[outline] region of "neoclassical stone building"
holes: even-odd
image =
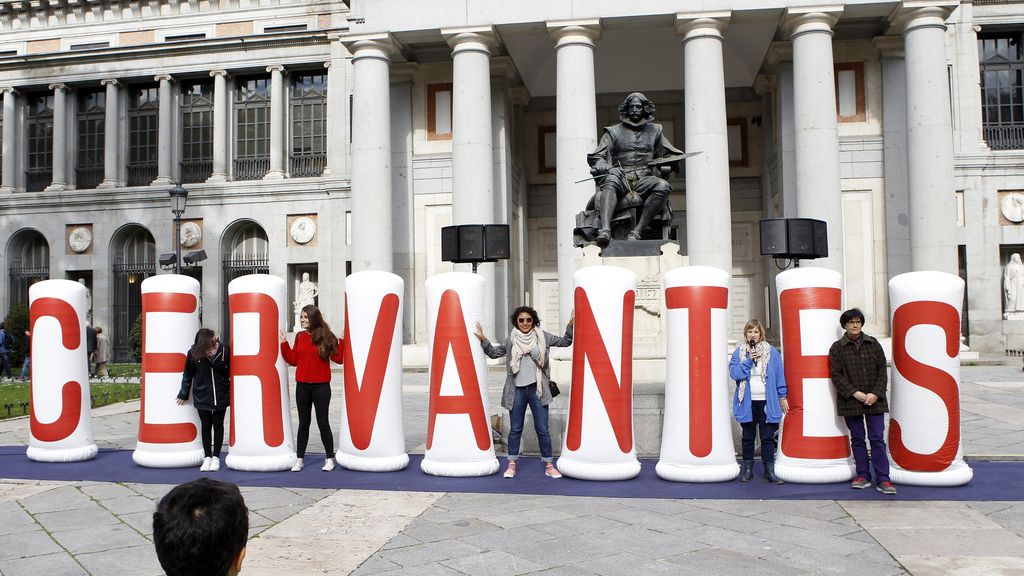
[[[41,278],[82,279],[93,291],[94,323],[109,328],[117,357],[126,354],[128,331],[139,311],[139,281],[162,270],[158,256],[175,251],[175,237],[168,190],[180,182],[188,191],[182,251],[205,250],[208,259],[185,270],[203,282],[204,325],[225,329],[224,293],[232,277],[264,271],[286,278],[293,293],[305,272],[317,283],[328,321],[341,328],[345,273],[368,269],[392,270],[406,279],[405,341],[415,346],[426,343],[423,279],[454,268],[440,257],[440,228],[448,224],[505,223],[511,226],[512,258],[479,268],[489,283],[487,333],[507,331],[507,310],[523,301],[536,306],[548,327],[566,321],[579,250],[571,245],[575,217],[594,191],[585,157],[627,93],[641,90],[656,103],[656,120],[676,147],[701,152],[672,177],[675,237],[688,261],[733,270],[733,323],[738,329],[748,317],[775,317],[772,282],[777,262],[759,255],[758,220],[773,217],[811,217],[828,221],[830,256],[804,265],[827,266],[844,273],[846,304],[865,309],[872,334],[888,333],[886,280],[900,273],[924,268],[958,273],[969,281],[964,333],[975,350],[1024,349],[1024,323],[1004,307],[1003,267],[1024,245],[1024,58],[1024,10],[1011,1],[714,1],[650,0],[644,2],[547,0],[498,3],[482,0],[233,0],[57,1],[5,2],[0,8],[0,91],[3,97],[0,197],[0,263],[5,271],[0,310],[27,301],[27,286]]]

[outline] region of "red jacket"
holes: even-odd
[[[290,366],[297,366],[295,378],[297,382],[314,383],[327,383],[331,380],[330,361],[320,359],[318,348],[313,342],[308,332],[303,331],[296,334],[294,350],[287,341],[281,342],[280,347],[283,358]],[[329,359],[338,364],[343,364],[343,340],[339,339],[338,352]]]

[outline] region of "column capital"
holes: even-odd
[[[120,84],[119,80],[117,79],[101,79],[100,84],[104,86],[112,85],[116,86]]]
[[[770,71],[774,72],[783,63],[791,63],[793,60],[793,47],[791,42],[787,41],[775,41],[770,44],[765,58],[766,68]]]
[[[883,60],[901,59],[904,58],[904,42],[902,36],[890,35],[878,36],[872,39],[872,43],[881,56]]]
[[[905,0],[898,5],[889,16],[890,32],[906,33],[912,30],[920,28],[940,28],[945,31],[945,19],[959,6],[959,2],[955,0]]]
[[[6,86],[4,87],[0,87],[0,94],[17,94],[18,92],[16,88],[12,86]]]
[[[359,59],[370,58],[381,59],[390,62],[391,57],[401,52],[401,46],[390,33],[378,33],[374,34],[350,35],[342,35],[340,40],[353,57],[353,63]]]
[[[757,75],[755,78],[753,87],[757,95],[762,96],[771,93],[776,80],[775,74],[762,74]]]
[[[513,105],[524,107],[528,105],[530,98],[530,94],[528,90],[525,86],[516,86],[509,89],[510,98]]]
[[[48,86],[49,90],[60,91],[66,91],[67,89],[67,85],[63,83],[53,83]]]
[[[600,19],[577,19],[573,20],[559,20],[546,22],[548,33],[556,42],[556,49],[569,45],[585,45],[592,46],[601,38],[603,30]]]
[[[210,77],[224,77],[228,76],[228,71],[223,69],[214,69],[209,72]]]
[[[284,65],[277,64],[279,65],[270,65],[266,67],[266,71],[271,73],[275,72],[284,73],[285,69]]]
[[[683,37],[683,42],[700,37],[713,37],[721,39],[725,30],[731,20],[731,11],[719,11],[715,12],[703,12],[675,13],[675,30],[677,34]]]
[[[791,39],[806,33],[825,33],[829,35],[833,35],[833,28],[843,12],[843,4],[807,7],[793,7],[787,9],[783,18],[782,28]]]
[[[494,26],[476,26],[474,27],[444,28],[440,30],[441,34],[452,49],[454,55],[460,52],[473,51],[483,52],[490,55],[502,44]]]
[[[169,74],[158,74],[154,76],[154,81],[161,82],[167,81],[168,82],[174,82],[174,77]]]
[[[390,80],[391,84],[410,83],[414,82],[415,77],[419,69],[419,64],[415,62],[403,62],[390,65]]]

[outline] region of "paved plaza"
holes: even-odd
[[[690,500],[242,487],[250,511],[250,540],[243,570],[244,576],[305,574],[476,575],[786,574],[969,575],[1024,574],[1024,502],[908,502],[895,498],[850,501],[816,500]],[[152,546],[151,517],[156,503],[172,486],[156,484],[0,480],[0,573],[4,576],[39,575],[162,575]],[[968,458],[1024,460],[1024,377],[1018,359],[995,357],[1007,365],[964,366],[962,380],[963,445]],[[94,409],[93,430],[100,448],[134,449],[137,430],[138,401]],[[427,374],[409,371],[404,374],[406,438],[410,452],[422,452],[426,434]],[[0,421],[0,445],[24,445],[28,438],[28,418]],[[334,373],[333,427],[340,419],[340,372]],[[550,482],[527,465],[513,482]],[[490,400],[496,405],[503,375],[490,372]],[[314,430],[308,453],[324,451]],[[325,474],[312,464],[301,474]]]

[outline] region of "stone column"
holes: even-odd
[[[333,87],[334,77],[338,72],[332,72],[332,60],[327,60],[324,65],[326,75],[327,97],[327,108],[325,113],[327,126],[327,131],[325,144],[325,148],[327,156],[324,170],[322,174],[325,178],[336,174],[341,174],[340,170],[335,171],[332,168],[336,163],[333,157],[334,153],[343,154],[343,145],[341,150],[335,150],[339,147],[335,143],[336,139],[333,134],[337,126],[340,130],[340,124],[344,123],[344,115],[343,111],[339,116],[335,117],[336,100],[331,99],[335,96]]]
[[[713,266],[732,274],[732,251],[729,159],[723,55],[723,32],[731,17],[731,12],[676,14],[676,30],[683,37],[684,59],[684,130],[686,151],[702,151],[700,155],[686,159],[687,251],[690,265]]]
[[[910,234],[910,263],[913,271],[933,270],[957,274],[956,234],[951,233],[956,224],[956,208],[950,99],[945,50],[945,19],[952,9],[948,5],[903,9],[896,19],[903,29],[906,66],[908,179]]]
[[[215,81],[214,89],[213,163],[212,173],[207,182],[214,183],[225,182],[228,178],[228,128],[227,123],[229,115],[228,110],[229,106],[227,90],[227,70],[218,69],[210,72]]]
[[[172,146],[177,140],[177,134],[172,132],[173,118],[176,110],[172,79],[171,75],[164,74],[155,76],[155,80],[159,82],[158,143],[158,164],[157,177],[151,185],[168,185],[174,182],[172,162]]]
[[[270,167],[268,173],[264,176],[264,180],[275,180],[284,178],[285,126],[285,119],[286,115],[283,73],[285,68],[280,65],[273,65],[266,68],[271,74],[271,99],[270,122]]]
[[[842,272],[844,267],[843,250],[844,235],[840,178],[836,99],[832,45],[833,27],[840,14],[839,8],[824,7],[820,9],[788,9],[785,24],[789,28],[792,42],[795,121],[797,217],[821,219],[827,223],[829,257],[808,262]]]
[[[16,152],[18,148],[15,141],[17,137],[16,122],[16,90],[12,87],[4,87],[0,91],[3,95],[2,173],[2,181],[0,181],[0,194],[14,192],[16,188]]]
[[[547,23],[549,33],[556,42],[556,204],[557,264],[559,291],[559,324],[564,325],[570,316],[573,308],[573,277],[581,251],[573,245],[573,230],[576,225],[576,214],[584,209],[595,190],[594,181],[576,182],[591,176],[586,156],[597,147],[597,121],[594,52],[596,41],[601,37],[601,25],[598,19],[590,20],[556,21]]]
[[[52,182],[45,191],[64,191],[67,187],[67,91],[66,85],[58,83],[48,86],[54,92],[52,154]]]
[[[954,112],[957,116],[958,137],[957,150],[964,152],[975,152],[988,149],[983,133],[982,100],[980,85],[980,64],[977,33],[979,29],[974,23],[972,2],[961,2],[957,12],[959,17],[956,23],[956,54],[954,87],[958,104]]]
[[[104,178],[97,188],[114,188],[122,185],[119,179],[120,155],[120,121],[119,82],[115,79],[105,79],[100,82],[106,89],[105,118],[104,145]]]
[[[389,228],[392,216],[390,80],[390,56],[396,52],[396,47],[389,33],[348,37],[343,39],[353,56],[352,166],[351,175],[352,203],[352,271],[377,270],[393,272],[393,247],[392,234]]]
[[[490,72],[491,50],[496,44],[496,35],[491,26],[440,30],[453,50],[452,129],[452,221],[453,225],[468,224],[494,224],[493,160],[492,105]],[[478,272],[486,281],[484,330],[490,333],[494,326],[494,263],[479,264]],[[457,264],[454,269],[469,271],[471,264]]]

